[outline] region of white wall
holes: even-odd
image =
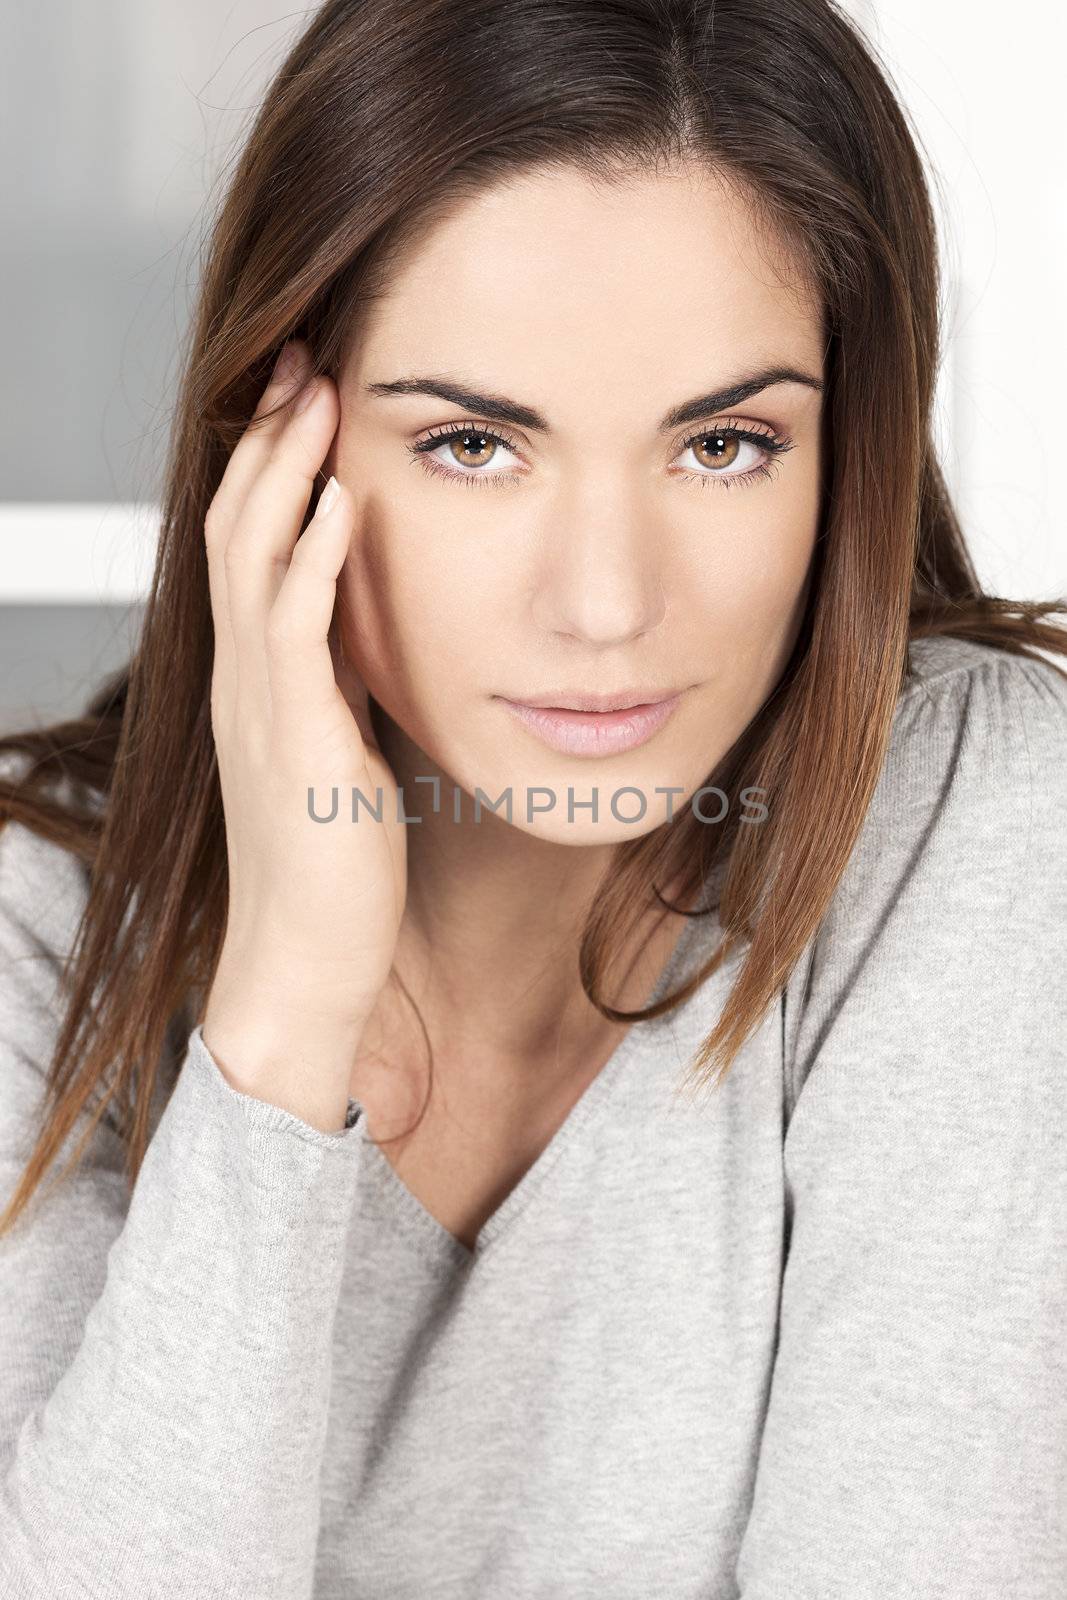
[[[1019,0],[1009,8],[992,9],[952,0],[878,0],[878,5],[849,5],[883,58],[935,170],[941,201],[946,290],[958,300],[940,400],[945,429],[945,464],[955,488],[981,578],[993,592],[1032,599],[1067,593],[1067,508],[1058,478],[1061,375],[1067,353],[1067,189],[1062,55],[1067,36],[1062,9],[1047,0]]]

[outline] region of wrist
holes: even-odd
[[[270,1033],[280,1031],[302,1036],[308,1029],[322,1038],[345,1043],[361,1035],[377,1004],[377,998],[364,993],[350,970],[333,971],[320,964],[309,972],[290,959],[273,954],[224,945],[208,994],[207,1009],[217,1015],[234,1011],[249,1019],[262,1017]]]
[[[322,1132],[343,1132],[360,1035],[356,1029],[337,1030],[258,1007],[251,1010],[225,1007],[213,1008],[210,1004],[200,1027],[204,1044],[228,1084],[238,1092],[281,1108]]]
[[[294,991],[266,981],[262,973],[237,980],[220,971],[210,991],[201,1021],[202,1040],[226,1080],[234,1090],[282,1108],[318,1130],[334,1134],[343,1130],[356,1060],[367,1019],[360,1014],[343,1015],[331,1005],[319,1005],[303,990]]]

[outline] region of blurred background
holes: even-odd
[[[0,393],[0,729],[74,714],[99,679],[128,656],[152,569],[155,516],[178,362],[197,279],[199,249],[228,169],[267,82],[309,12],[262,0],[93,0],[7,0],[0,26],[0,197],[5,223],[0,248],[5,380]],[[938,396],[939,444],[982,580],[996,593],[1034,599],[1067,593],[1067,533],[1051,479],[1057,453],[1059,382],[1067,354],[1067,207],[1059,53],[1045,45],[1049,0],[1018,0],[1007,27],[990,27],[965,0],[858,0],[843,6],[863,27],[893,79],[928,158],[939,213],[949,334]]]

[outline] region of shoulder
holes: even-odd
[[[878,857],[943,853],[961,867],[981,869],[983,879],[1018,882],[1036,867],[1061,868],[1067,855],[1067,661],[1022,656],[978,642],[941,636],[911,642],[910,671],[898,702],[889,745],[877,789],[848,870],[865,874]]]
[[[1067,1022],[1067,763],[1067,681],[1050,661],[1027,658],[974,642],[940,637],[912,643],[910,672],[897,705],[888,750],[870,806],[825,916],[789,979],[785,1001],[787,1103],[793,1103],[816,1060],[836,1059],[861,1081],[881,1063],[929,1056],[947,1081],[955,1061],[963,1071],[974,1067],[978,1043],[967,1030],[981,1030],[991,1051],[999,1027],[1030,1038],[1039,1013],[1052,1031]]]
[[[876,794],[838,890],[811,946],[805,978],[786,989],[783,1173],[785,1247],[775,1361],[752,1507],[737,1571],[746,1592],[787,1594],[799,1527],[837,1594],[1052,1597],[1063,1592],[1063,1517],[1055,1500],[1064,1476],[1067,1405],[1061,1358],[1067,1303],[1067,796],[1067,685],[1052,665],[957,640],[930,640],[916,648]],[[907,1506],[909,1538],[894,1538],[892,1516]]]
[[[74,851],[40,834],[25,823],[12,819],[0,826],[0,1129],[18,1124],[36,1126],[41,1092],[49,1073],[69,998],[68,974],[91,900],[90,868]],[[154,1130],[184,1056],[193,1019],[187,1000],[169,1017],[162,1049],[154,1070],[149,1128]],[[48,783],[49,798],[80,811],[102,808],[102,798],[83,783],[62,776]],[[0,752],[0,779],[11,785],[25,775],[31,762],[23,752]],[[105,1139],[118,1132],[110,1104],[104,1113],[98,1137]]]
[[[1021,656],[985,644],[942,636],[914,641],[910,648],[910,671],[897,706],[887,753],[872,802],[841,882],[837,921],[843,909],[855,914],[857,899],[926,920],[957,918],[962,933],[982,907],[1010,906],[1032,891],[1067,886],[1067,679],[1054,661]]]
[[[897,712],[923,707],[931,719],[946,724],[958,719],[960,712],[970,713],[971,722],[1017,724],[1021,736],[1032,732],[1050,744],[1052,753],[1060,753],[1067,734],[1067,657],[1025,656],[980,642],[943,636],[914,639],[909,646],[909,668]]]
[[[1018,749],[1057,761],[1067,751],[1067,656],[1025,656],[980,642],[937,635],[912,641],[909,647],[909,671],[899,700],[890,755],[901,761],[917,754],[916,729],[950,738],[954,732],[993,738],[1003,734],[1002,755],[1009,760]]]
[[[12,818],[0,827],[0,961],[6,966],[13,957],[34,954],[53,966],[67,959],[75,933],[89,896],[89,876],[87,868],[74,852],[44,837],[22,822]],[[24,776],[29,766],[29,758],[20,753],[0,753],[0,777],[8,784]],[[54,797],[62,802],[70,798],[70,787],[62,780],[54,785]]]
[[[41,1098],[47,1081],[65,1001],[64,977],[89,896],[88,870],[73,852],[47,839],[22,822],[11,818],[0,827],[0,1163],[26,1155],[40,1124]],[[26,774],[30,758],[4,751],[0,756],[0,778],[10,785]]]

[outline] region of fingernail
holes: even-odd
[[[339,491],[339,486],[335,476],[331,475],[320,497],[317,508],[317,514],[327,514],[333,507],[338,497]]]

